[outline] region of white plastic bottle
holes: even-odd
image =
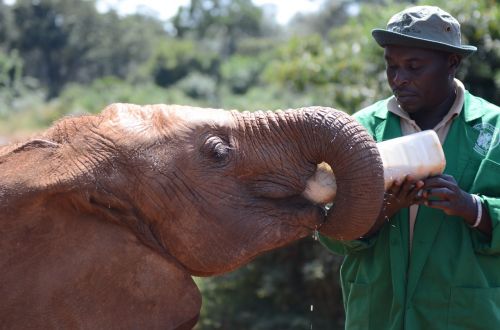
[[[442,174],[446,165],[446,162],[443,150],[437,134],[432,129],[377,143],[377,146],[383,162],[384,168],[384,177],[386,190],[396,179],[403,180],[406,175],[411,175],[416,179],[423,179],[430,176]]]

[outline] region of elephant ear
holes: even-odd
[[[100,183],[98,177],[102,177],[112,172],[116,163],[116,158],[120,156],[116,151],[116,147],[108,135],[115,134],[114,128],[109,126],[109,119],[99,115],[87,115],[89,116],[70,117],[60,120],[40,135],[23,143],[16,144],[0,148],[0,169],[4,168],[7,172],[0,176],[20,189],[36,191],[66,191],[75,187],[91,186]]]
[[[0,170],[2,173],[0,176],[4,187],[21,191],[28,189],[32,191],[40,187],[49,187],[61,181],[57,176],[63,167],[61,161],[59,153],[62,145],[47,139],[34,138],[25,142],[5,146],[0,149]]]
[[[6,156],[10,154],[15,154],[20,152],[34,149],[45,148],[56,148],[60,146],[58,143],[44,139],[36,138],[25,142],[18,144],[3,146],[0,150],[0,157]]]

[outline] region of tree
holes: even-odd
[[[206,41],[207,46],[218,52],[224,58],[233,54],[236,50],[239,39],[249,36],[258,36],[261,32],[261,24],[263,15],[262,10],[254,5],[251,0],[191,0],[190,5],[186,7],[180,7],[177,13],[173,19],[173,25],[179,38],[191,36],[198,40],[202,40]]]
[[[171,86],[187,76],[192,72],[199,72],[213,75],[217,75],[218,65],[218,60],[215,53],[205,50],[198,44],[192,40],[186,39],[178,39],[170,37],[159,39],[153,49],[152,47],[152,53],[142,69],[146,71],[145,75],[153,78],[156,84],[163,87],[167,87]]]
[[[288,29],[291,34],[302,35],[319,34],[325,37],[331,29],[345,24],[349,17],[349,11],[356,2],[349,0],[334,0],[332,1],[324,1],[319,11],[305,14],[303,13],[299,13],[293,17],[288,25]]]
[[[52,0],[18,0],[13,8],[16,26],[20,32],[13,46],[18,49],[25,63],[25,74],[37,78],[47,89],[48,99],[56,97],[68,82],[90,83],[94,79],[108,75],[112,75],[124,79],[151,55],[152,46],[158,38],[164,38],[166,34],[161,23],[154,18],[138,15],[122,19],[114,12],[103,14],[97,13],[94,1]]]
[[[0,48],[8,49],[15,38],[17,33],[16,27],[14,23],[14,18],[13,13],[11,7],[4,4],[2,0],[0,0]]]
[[[451,3],[441,0],[436,4],[447,10],[461,22],[462,38],[464,43],[473,45],[477,47],[478,51],[469,58],[462,62],[462,66],[459,71],[459,77],[473,94],[480,96],[496,104],[500,104],[500,7],[496,0],[488,0],[474,1],[458,0]]]
[[[113,76],[122,79],[144,79],[144,77],[138,77],[140,70],[144,65],[154,55],[157,48],[167,40],[171,39],[165,30],[162,22],[153,17],[136,14],[122,18],[112,11],[105,14],[100,14],[92,39],[88,41],[91,45],[89,52],[86,55],[78,77],[77,81],[83,83],[89,83],[98,78],[109,76]]]
[[[56,96],[66,82],[70,79],[81,60],[89,48],[85,40],[86,34],[77,36],[74,34],[84,32],[85,28],[94,26],[95,17],[93,3],[91,2],[60,0],[44,0],[40,1],[18,0],[14,7],[15,21],[19,31],[19,37],[15,45],[19,50],[26,63],[25,73],[38,78],[42,83],[47,85],[49,98]]]

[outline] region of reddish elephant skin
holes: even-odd
[[[139,106],[130,104],[112,104],[97,115],[62,119],[34,139],[0,148],[0,327],[7,329],[191,329],[197,322],[201,305],[201,296],[190,275],[207,276],[232,271],[262,253],[283,246],[308,235],[317,227],[323,233],[339,239],[354,239],[370,229],[382,205],[383,191],[383,168],[376,146],[364,129],[345,113],[329,108],[314,107],[271,112],[244,112],[162,105]],[[306,184],[320,162],[327,162],[333,170],[337,183],[337,196],[327,214],[323,206],[302,196]]]

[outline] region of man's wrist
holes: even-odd
[[[460,215],[463,219],[463,220],[468,226],[472,227],[475,223],[477,216],[477,209],[476,200],[473,194],[465,193],[467,196],[467,201],[466,206],[464,212]]]
[[[476,207],[476,216],[473,223],[469,225],[472,227],[470,228],[476,228],[480,225],[482,218],[483,213],[483,209],[482,202],[479,196],[474,194],[471,194],[472,197],[474,201],[474,203]]]

